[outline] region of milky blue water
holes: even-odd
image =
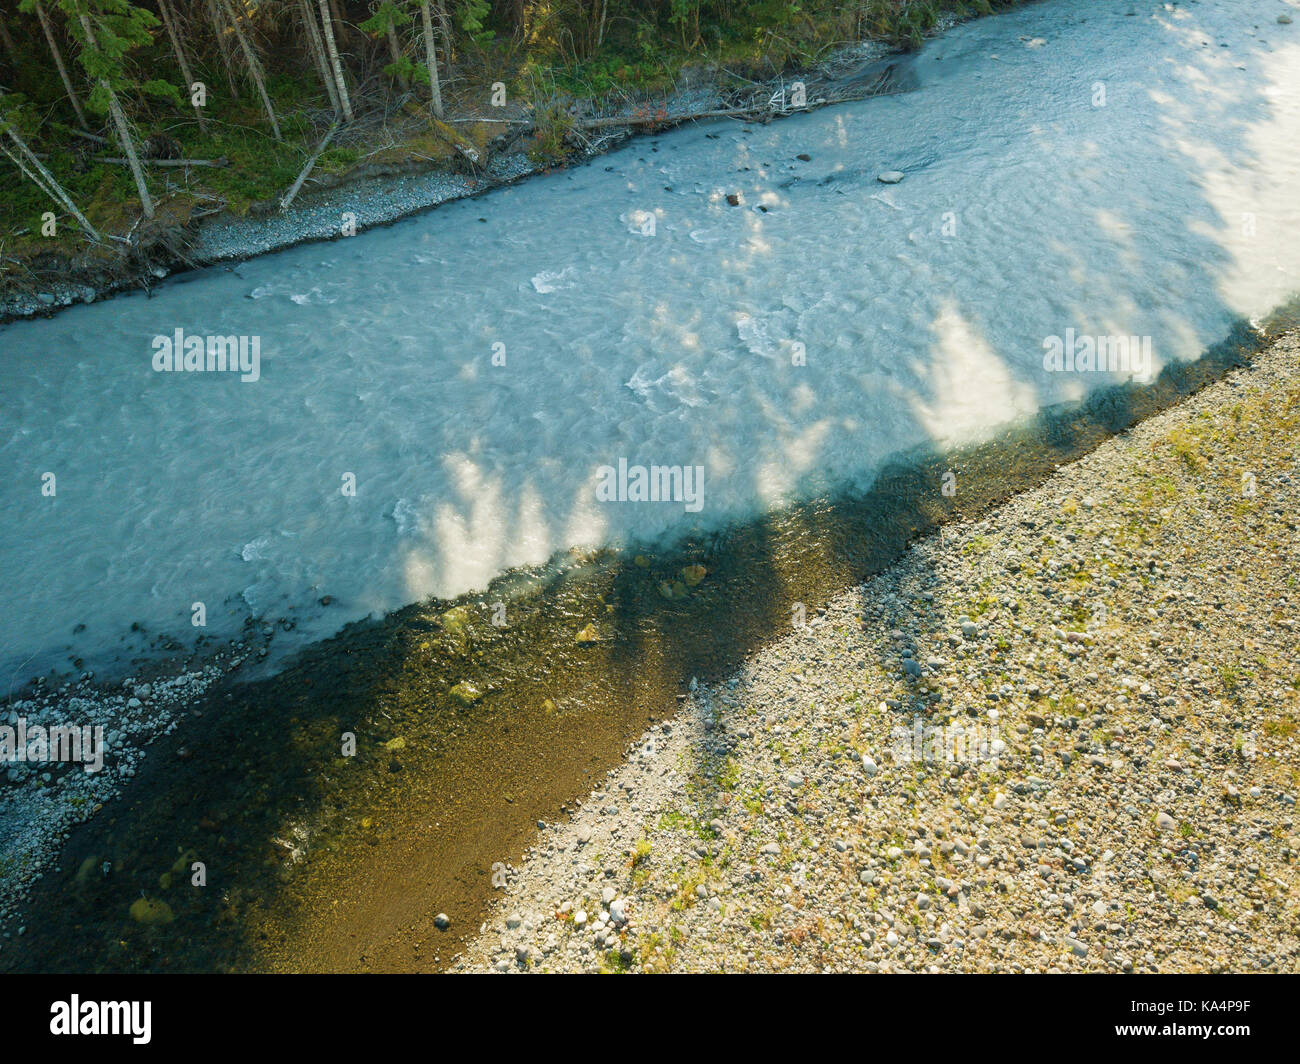
[[[916,59],[919,90],[753,126],[716,121],[641,140],[587,165],[334,243],[307,246],[120,297],[0,329],[0,670],[27,676],[78,654],[91,664],[109,659],[134,622],[187,640],[195,603],[204,603],[207,635],[234,636],[247,616],[296,619],[295,639],[324,635],[348,620],[424,598],[480,588],[506,567],[542,562],[566,547],[656,538],[739,520],[827,486],[865,485],[886,457],[919,442],[977,439],[1031,411],[1129,375],[1045,370],[1045,341],[1066,335],[1148,337],[1154,365],[1197,357],[1241,317],[1259,317],[1300,289],[1300,26],[1275,24],[1283,3],[1219,0],[1191,5],[1053,0],[956,28]],[[704,506],[599,501],[600,467],[628,463],[704,467]],[[184,333],[259,338],[259,376],[155,371],[153,339]],[[876,181],[888,169],[906,173],[900,185]]]

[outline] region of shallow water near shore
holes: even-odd
[[[492,864],[518,855],[538,819],[554,819],[694,677],[715,677],[833,594],[886,564],[912,537],[955,516],[972,516],[1248,355],[1262,340],[1249,323],[1294,292],[1297,263],[1279,241],[1295,220],[1296,100],[1270,78],[1287,59],[1251,33],[1232,2],[1138,26],[1117,10],[1082,23],[1052,2],[963,28],[923,52],[917,93],[833,109],[766,128],[708,126],[638,142],[590,167],[327,248],[304,248],[142,298],[123,299],[0,331],[20,373],[4,416],[5,509],[16,516],[5,572],[6,662],[112,659],[129,619],[177,633],[192,599],[206,599],[214,635],[235,635],[249,613],[290,619],[292,658],[271,678],[220,687],[172,743],[161,741],[128,795],[79,832],[33,907],[45,915],[1,964],[38,968],[399,970],[441,967],[490,892]],[[1153,385],[1087,394],[1088,377],[1042,373],[1042,339],[1068,330],[1152,336],[1165,373]],[[619,459],[706,466],[706,519],[664,507],[598,506],[590,489],[595,467]],[[259,383],[151,373],[149,339],[182,326],[187,332],[261,335],[266,355]],[[1067,28],[1102,51],[1050,90],[1030,42]],[[56,522],[15,493],[28,463],[64,448]],[[1116,72],[1106,122],[1074,98],[1100,62]],[[166,898],[177,921],[146,928],[125,915],[140,893]],[[199,891],[161,881],[187,855],[208,863],[214,888]],[[1244,82],[1213,86],[1193,126],[1185,92],[1211,74]],[[1153,39],[1165,42],[1171,71],[1128,66]],[[1222,62],[1191,37],[1213,28],[1232,45]],[[1032,75],[1033,109],[975,85],[1010,93]],[[400,606],[316,643],[344,619]],[[81,353],[91,330],[116,344],[114,351]],[[1257,216],[1252,238],[1238,237],[1237,207]],[[886,189],[876,171],[905,169],[905,184]],[[357,472],[357,496],[338,493],[340,472]],[[450,936],[430,926],[439,908],[454,916]],[[347,731],[357,735],[357,757],[339,756]],[[62,646],[83,619],[94,629]],[[109,861],[109,875],[74,876]],[[158,432],[131,435],[141,417]]]

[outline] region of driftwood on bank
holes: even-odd
[[[894,95],[906,90],[879,91],[828,96],[820,96],[801,107],[795,107],[765,103],[747,107],[726,108],[678,114],[672,113],[639,114],[598,118],[575,121],[570,128],[584,130],[628,126],[661,126],[676,125],[696,120],[719,118],[731,118],[749,121],[764,121],[814,109],[830,103],[836,103],[885,95]]]
[[[828,104],[883,95],[893,95],[902,90],[869,91],[838,92],[829,96],[820,95],[803,106],[797,107],[774,104],[770,101],[747,106],[678,113],[665,112],[625,114],[573,121],[568,128],[576,130],[592,130],[610,128],[648,126],[673,126],[692,121],[719,118],[730,118],[751,121],[765,121],[816,108]],[[532,127],[537,123],[533,118],[511,119],[493,119],[472,117],[450,121],[484,122]]]
[[[676,124],[694,120],[716,118],[738,118],[750,120],[780,116],[804,108],[790,109],[773,109],[766,106],[757,106],[750,108],[732,108],[677,114],[625,115],[575,121],[570,128],[585,130],[629,126]]]
[[[315,165],[319,157],[330,142],[339,127],[339,122],[335,121],[325,135],[288,191],[281,199],[279,205],[279,210],[283,212],[287,209],[296,196],[305,180]]]
[[[480,155],[474,147],[461,139],[454,130],[440,121],[436,120],[430,123],[432,132],[476,168],[480,165]]]

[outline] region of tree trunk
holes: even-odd
[[[19,52],[15,43],[4,21],[3,17],[0,17],[0,40],[9,56],[11,65],[16,74],[19,64]]]
[[[142,209],[146,218],[152,218],[155,212],[142,169],[135,150],[126,116],[114,92],[109,88],[110,95],[109,110],[125,155],[128,161],[140,197]]]
[[[306,178],[314,167],[320,155],[328,145],[338,128],[337,120],[330,128],[308,161],[287,193],[282,198],[279,205],[280,212],[286,211],[296,196]]]
[[[334,75],[345,120],[349,122],[353,121],[353,116],[342,67],[333,32],[331,15],[326,0],[319,0],[319,5],[327,49]]]
[[[245,58],[250,74],[258,91],[273,131],[274,137],[277,142],[283,141],[276,116],[266,89],[260,63],[242,27],[230,0],[222,0],[229,20]]]
[[[80,226],[96,241],[101,241],[101,236],[77,208],[65,190],[58,183],[13,128],[9,127],[6,131],[17,147],[20,155],[16,156],[0,141],[0,148],[32,182],[58,204],[67,209],[74,217]],[[32,166],[36,173],[28,169],[23,159]]]
[[[82,130],[89,129],[80,101],[67,71],[49,19],[42,5],[38,1],[35,5],[35,10],[58,72]]]
[[[126,117],[110,84],[106,79],[101,79],[101,84],[108,96],[110,114],[125,155],[128,160],[136,185],[145,217],[151,219],[154,215],[154,207],[148,191],[143,172],[136,154]],[[92,47],[96,47],[92,26],[88,15],[83,12],[78,15],[88,44]]]
[[[309,0],[298,0],[300,13],[308,32],[308,45],[330,99],[331,105],[336,116],[342,115],[341,106],[334,80],[324,53],[324,47],[319,28]]]
[[[423,32],[430,83],[432,112],[440,120],[443,116],[443,108],[438,73],[437,62],[429,0],[421,0],[421,8]]]
[[[158,0],[160,11],[185,84],[184,92],[192,97],[194,81],[181,41],[174,17],[171,11],[169,0]],[[201,129],[206,130],[206,121],[202,108],[195,103],[194,107]]]
[[[206,8],[222,60],[227,77],[232,99],[238,100],[239,96],[236,80],[234,76],[233,63],[224,31],[222,14],[218,6],[219,0],[208,0]]]
[[[392,60],[395,66],[400,66],[401,54],[394,26],[390,20],[386,28],[386,35]],[[409,84],[407,79],[399,70],[398,79],[403,90],[409,90]]]
[[[446,5],[445,0],[436,0],[438,17],[439,33],[442,38],[444,60],[449,70],[452,62],[452,26]]]

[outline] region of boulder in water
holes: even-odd
[[[130,907],[130,916],[135,922],[148,926],[155,926],[169,923],[174,920],[174,915],[169,905],[163,901],[142,897],[135,900]]]

